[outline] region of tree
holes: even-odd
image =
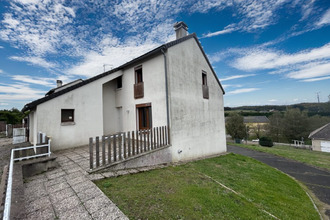
[[[269,122],[270,120],[268,127],[268,136],[270,136],[275,142],[279,142],[280,141],[280,137],[282,133],[283,127],[282,125],[283,121],[283,117],[281,113],[279,112],[274,112],[272,116],[269,117]]]
[[[234,139],[243,139],[245,136],[246,138],[246,129],[244,124],[244,120],[242,116],[237,113],[232,113],[228,119],[226,124],[226,128],[229,135]]]
[[[0,110],[0,121],[6,121],[7,124],[17,124],[21,123],[25,115],[17,109],[15,108],[10,109],[12,110]]]
[[[300,140],[303,136],[305,139],[308,138],[309,130],[308,117],[306,112],[302,112],[298,109],[289,109],[285,112],[283,120],[283,133],[284,137],[286,137],[287,141],[291,142],[293,140]]]

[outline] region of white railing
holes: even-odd
[[[5,204],[4,209],[4,213],[3,220],[9,220],[10,218],[11,199],[12,191],[13,171],[13,167],[14,161],[19,161],[24,159],[28,159],[40,157],[45,156],[51,156],[50,145],[51,140],[49,138],[48,143],[48,144],[33,146],[20,148],[12,149],[11,151],[11,155],[9,169],[8,179],[6,193]],[[37,154],[29,156],[14,158],[14,152],[23,150],[34,149],[34,150],[36,154],[36,149],[43,147],[48,147],[48,151],[47,153]]]

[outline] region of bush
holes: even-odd
[[[267,137],[261,137],[259,140],[259,144],[262,146],[272,147],[273,145],[273,143],[271,139]]]

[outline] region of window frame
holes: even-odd
[[[75,109],[61,109],[61,123],[64,124],[62,123],[66,124],[70,124],[75,123],[75,116],[74,118],[75,113]],[[70,113],[72,113],[67,115],[70,115],[67,117],[70,117],[71,114],[72,116],[72,119],[68,118],[70,119],[66,120],[63,117],[65,116],[63,115],[65,112]]]
[[[202,91],[203,99],[209,99],[209,89],[207,81],[207,72],[203,70],[202,71]]]
[[[116,89],[122,89],[123,84],[122,83],[122,75],[118,77],[117,78],[116,85]]]
[[[146,103],[142,104],[137,104],[136,107],[136,124],[137,130],[141,130],[150,129],[152,128],[152,107],[151,103]],[[140,121],[140,111],[145,111],[145,119],[148,119],[145,122],[146,124],[149,120],[149,125],[145,126],[144,127],[140,129],[141,126],[140,125],[141,123],[145,124],[144,123]]]

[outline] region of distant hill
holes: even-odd
[[[302,103],[290,105],[272,105],[256,106],[252,106],[230,107],[225,107],[225,112],[227,116],[231,111],[236,111],[240,112],[241,115],[246,116],[252,116],[263,115],[270,116],[275,111],[285,112],[287,108],[298,108],[302,111],[307,111],[309,116],[317,115],[324,116],[330,116],[330,102],[327,102],[323,103]]]

